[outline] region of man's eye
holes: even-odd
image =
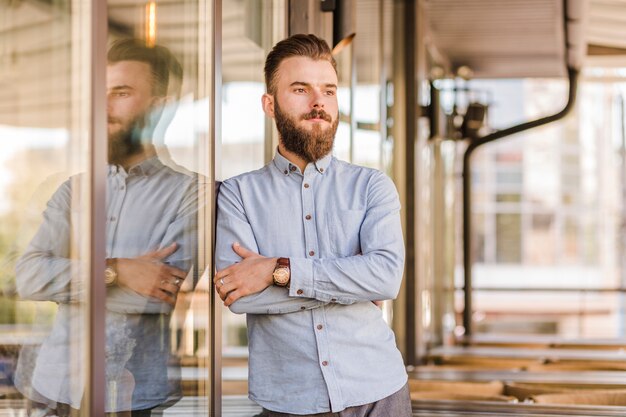
[[[327,92],[326,90],[326,95],[329,96],[335,96],[336,92],[333,90],[328,90]]]
[[[295,92],[300,93],[304,93],[306,90],[303,88],[297,88],[296,87]]]

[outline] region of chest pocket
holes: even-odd
[[[365,210],[335,210],[325,212],[328,223],[328,231],[329,248],[332,256],[339,257],[344,257],[357,255],[361,253],[360,231],[364,218]]]

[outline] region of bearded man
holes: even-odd
[[[381,172],[336,160],[331,153],[338,124],[337,81],[336,65],[327,43],[313,35],[295,35],[276,44],[267,57],[265,67],[266,94],[261,98],[264,112],[275,120],[279,135],[278,149],[273,161],[261,169],[232,178],[222,184],[218,198],[215,286],[224,302],[234,313],[247,313],[249,348],[249,397],[276,417],[295,415],[335,416],[408,417],[411,413],[406,371],[392,331],[384,321],[376,302],[396,297],[400,287],[404,261],[399,199],[392,181]]]
[[[116,42],[108,52],[107,79],[107,102],[109,157],[107,181],[106,259],[107,310],[106,323],[106,411],[119,416],[148,417],[157,406],[171,403],[180,397],[180,386],[170,349],[169,319],[181,287],[193,264],[197,246],[197,227],[198,182],[196,176],[174,171],[159,160],[152,142],[154,130],[167,104],[176,101],[182,78],[182,66],[164,46],[147,47],[138,40],[127,39]],[[80,321],[84,297],[81,272],[84,263],[71,247],[79,230],[72,202],[85,200],[80,195],[87,177],[80,173],[72,177],[57,190],[48,203],[42,224],[16,266],[17,293],[24,299],[57,302],[58,309],[53,328],[36,355],[21,355],[16,387],[31,400],[32,415],[55,415],[60,417],[78,415],[84,395],[84,376],[77,364],[85,364],[86,357],[71,357],[74,352],[84,353],[84,329]]]

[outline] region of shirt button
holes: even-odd
[[[328,366],[329,362],[328,364],[328,361],[323,361],[322,364],[324,366]]]
[[[307,308],[305,306],[301,306],[300,308],[301,310],[305,310]]]
[[[288,171],[286,170],[284,170],[284,174],[287,175],[288,173]]]
[[[111,217],[110,220],[111,222],[115,222],[116,221],[116,217]]]
[[[294,172],[294,170],[295,172],[297,168],[296,167],[292,165],[291,167],[290,165],[290,171]]]
[[[320,172],[323,173],[324,171],[324,169],[322,168],[320,168]]]
[[[332,298],[331,301],[331,302],[335,302],[338,300],[336,298]]]
[[[309,188],[309,184],[307,183],[305,183],[304,186],[304,188]]]
[[[311,220],[312,216],[309,214],[308,214],[305,216],[306,220]]]
[[[303,294],[303,290],[302,289],[298,289],[296,293],[298,294],[296,295],[301,295]]]
[[[309,254],[310,256],[314,256],[315,254],[315,252],[314,251],[310,251]]]
[[[317,328],[318,330],[322,330],[323,329],[323,325],[319,324],[318,323]]]

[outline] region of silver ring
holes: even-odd
[[[219,280],[221,286],[225,285],[224,284],[224,279],[222,278],[220,278],[220,282]]]
[[[179,286],[181,284],[182,280],[183,279],[177,278],[176,277],[175,284],[177,286]]]

